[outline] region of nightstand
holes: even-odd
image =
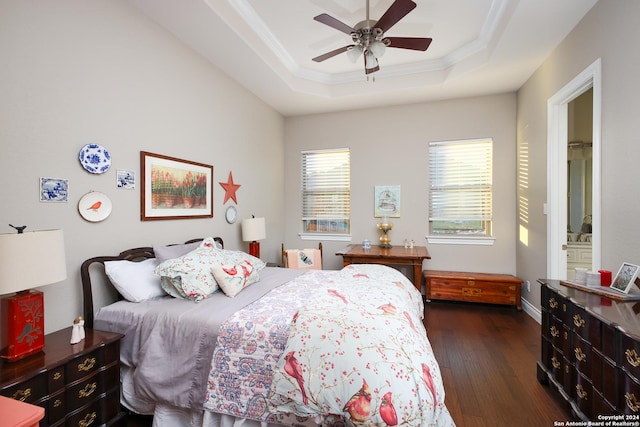
[[[94,425],[125,426],[125,418],[120,409],[120,375],[119,342],[123,335],[115,333],[86,329],[84,340],[74,345],[70,345],[71,327],[65,329],[46,335],[44,351],[16,362],[0,361],[0,395],[46,408],[45,415],[39,426]]]

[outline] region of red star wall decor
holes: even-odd
[[[232,173],[230,170],[229,176],[227,182],[218,182],[223,187],[225,191],[225,195],[223,203],[224,205],[231,198],[237,205],[237,199],[236,192],[241,185],[233,183],[233,178]]]

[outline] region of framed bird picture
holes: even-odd
[[[213,217],[213,166],[162,155],[140,151],[140,168],[142,173],[141,186],[141,221],[169,219],[208,218]]]

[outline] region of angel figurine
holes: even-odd
[[[85,338],[84,324],[84,320],[82,316],[80,316],[75,319],[73,323],[70,343],[73,344],[79,343],[81,341]]]

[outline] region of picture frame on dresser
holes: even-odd
[[[631,288],[634,284],[637,278],[640,271],[640,266],[624,262],[621,266],[610,286],[610,288],[614,289],[623,293],[628,294]]]

